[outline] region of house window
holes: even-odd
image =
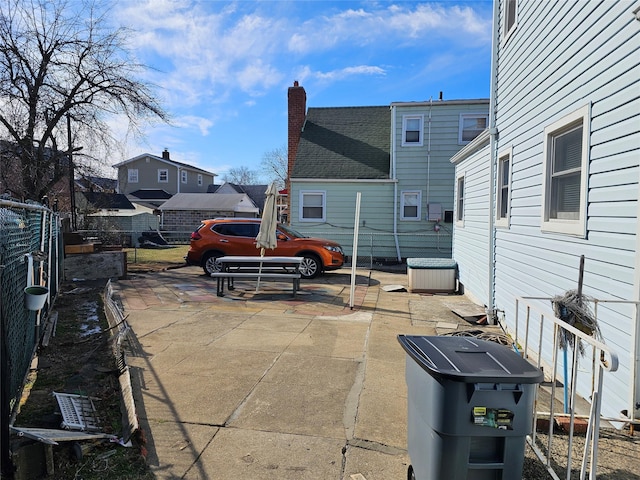
[[[506,38],[510,35],[517,25],[517,0],[503,0],[504,21],[503,26],[503,38],[507,39]]]
[[[158,183],[168,183],[168,170],[166,169],[158,169]]]
[[[187,171],[185,170],[181,170],[181,183],[186,184],[188,179],[187,175]]]
[[[590,109],[588,105],[568,115],[544,129],[544,142],[542,230],[580,236],[584,236],[586,232],[587,171],[589,151],[590,115]]]
[[[423,144],[422,128],[424,120],[424,115],[417,115],[415,116],[403,116],[403,131],[402,146],[422,146]]]
[[[510,204],[511,167],[512,149],[511,148],[499,154],[498,171],[496,217],[496,225],[499,226],[508,227]]]
[[[456,224],[463,225],[464,217],[464,176],[462,176],[457,178],[456,201]]]
[[[316,191],[300,191],[300,211],[299,220],[308,222],[319,221],[324,222],[326,217],[325,212],[325,204],[326,192]]]
[[[128,183],[138,183],[138,169],[128,169]]]
[[[401,194],[401,220],[420,220],[421,216],[421,191],[403,191]]]
[[[475,138],[487,128],[488,124],[488,114],[461,114],[459,124],[459,144],[467,144]]]
[[[202,186],[203,184],[203,178],[202,174],[198,174],[197,177],[197,184],[198,186]]]

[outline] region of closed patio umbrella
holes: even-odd
[[[277,245],[277,238],[276,234],[277,224],[277,204],[276,199],[278,194],[275,182],[271,182],[265,193],[266,197],[259,232],[256,238],[256,248],[260,248],[260,255],[264,257],[265,249],[275,249]],[[260,262],[256,292],[258,291],[262,266]]]

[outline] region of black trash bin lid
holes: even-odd
[[[493,342],[467,337],[443,336],[416,336],[398,335],[398,340],[407,354],[432,376],[467,383],[540,383],[543,379],[543,373],[537,368],[522,358],[517,353],[502,345]]]

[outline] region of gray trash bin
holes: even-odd
[[[399,335],[398,340],[406,352],[406,381],[408,389],[408,450],[411,462],[408,479],[425,480],[512,480],[522,478],[526,435],[531,434],[533,419],[533,408],[537,384],[543,380],[543,373],[507,347],[496,343],[468,337],[434,336],[411,336]]]

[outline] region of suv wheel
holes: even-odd
[[[299,270],[302,277],[306,279],[311,279],[316,277],[320,274],[321,270],[321,265],[320,261],[317,256],[311,255],[305,255],[300,265]]]
[[[221,264],[216,259],[222,255],[214,253],[210,253],[205,255],[202,262],[202,267],[205,274],[209,275],[212,273],[221,272]]]

